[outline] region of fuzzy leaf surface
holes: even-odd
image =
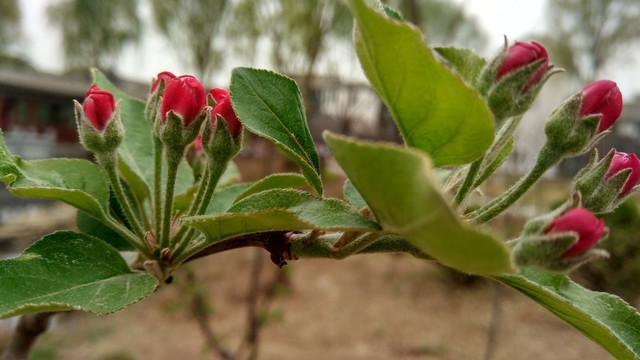
[[[46,236],[28,248],[18,257],[0,261],[0,319],[22,314],[49,311],[82,310],[102,314],[114,312],[134,303],[152,293],[158,285],[156,278],[146,273],[132,271],[116,249],[101,240],[84,234],[72,232],[57,232]]]
[[[31,197],[52,199],[62,201],[96,217],[102,219],[108,210],[109,189],[106,177],[96,165],[86,160],[76,159],[23,160],[19,157],[9,153],[3,141],[0,132],[0,180],[2,180],[13,195],[23,197]]]
[[[307,183],[304,177],[298,174],[292,173],[282,173],[280,174],[272,174],[258,181],[245,190],[235,201],[236,202],[256,193],[272,189],[291,188],[297,188],[304,187]]]
[[[254,194],[234,204],[225,214],[186,218],[185,223],[198,229],[206,235],[210,243],[241,235],[268,231],[311,230],[309,229],[334,231],[348,230],[371,231],[380,231],[379,225],[364,217],[348,205],[337,199],[318,198],[308,193],[292,189],[273,189]]]

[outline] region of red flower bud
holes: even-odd
[[[609,168],[604,178],[607,179],[619,172],[626,169],[631,169],[631,172],[626,182],[618,196],[621,197],[625,195],[637,184],[640,179],[640,161],[634,153],[629,154],[622,152],[616,152]]]
[[[198,156],[203,153],[202,140],[202,135],[200,134],[199,133],[196,139],[195,139],[193,143],[192,142],[195,151],[195,155]]]
[[[150,91],[150,93],[154,93],[160,84],[162,80],[164,80],[166,85],[170,80],[177,78],[176,77],[173,73],[166,71],[162,72],[157,75],[157,79],[155,81],[152,85]]]
[[[242,129],[242,125],[233,109],[231,104],[229,92],[223,89],[215,88],[210,90],[209,94],[211,95],[216,102],[215,106],[212,110],[212,121],[215,121],[216,115],[220,115],[226,122],[233,137],[237,137]]]
[[[496,80],[498,80],[508,73],[517,70],[522,67],[526,66],[540,59],[544,59],[542,66],[533,76],[529,81],[524,89],[524,93],[539,80],[549,67],[549,59],[546,49],[540,44],[536,42],[517,42],[507,49],[505,58],[496,75]]]
[[[203,86],[195,77],[188,75],[184,75],[168,81],[163,95],[161,109],[162,121],[166,123],[167,113],[171,110],[182,117],[185,127],[191,123],[206,105],[206,94]]]
[[[598,133],[602,132],[610,128],[619,117],[622,111],[623,104],[622,95],[615,82],[608,80],[600,80],[587,84],[582,90],[583,96],[583,100],[580,112],[580,117],[596,114],[603,114],[599,124],[598,129]]]
[[[94,84],[87,92],[83,104],[83,108],[85,115],[90,122],[97,130],[102,131],[113,113],[115,108],[115,102],[113,94],[108,91],[100,89]]]
[[[604,221],[595,217],[593,214],[584,208],[573,208],[556,218],[547,225],[544,232],[546,235],[559,233],[570,232],[578,233],[578,242],[561,255],[564,258],[576,255],[594,247],[602,237],[605,230]]]

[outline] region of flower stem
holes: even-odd
[[[113,191],[120,206],[123,211],[127,221],[137,236],[142,239],[145,232],[134,213],[131,205],[124,192],[117,169],[117,154],[114,152],[96,155],[99,163],[100,163],[107,174]]]
[[[162,191],[161,187],[162,171],[162,160],[163,144],[161,140],[156,136],[154,136],[154,195],[153,197],[154,201],[154,205],[153,207],[155,231],[156,237],[160,236],[162,216]]]
[[[220,178],[226,169],[228,161],[217,161],[209,156],[206,168],[202,178],[200,186],[192,203],[187,216],[192,216],[203,215],[206,211],[211,200],[218,182]],[[187,246],[195,230],[194,228],[183,226],[174,238],[173,243],[177,244],[174,251],[174,256],[179,255]]]
[[[476,176],[484,159],[484,156],[483,156],[476,160],[470,165],[466,175],[463,183],[459,189],[454,200],[457,205],[461,205],[464,201],[472,189],[473,191],[472,185],[474,184]]]
[[[173,208],[173,200],[177,173],[179,164],[183,154],[184,150],[167,147],[165,152],[167,161],[167,175],[165,191],[165,197],[163,206],[162,223],[160,239],[160,250],[169,247],[170,234],[171,228]]]
[[[145,241],[135,236],[130,230],[126,228],[120,223],[108,217],[105,224],[129,243],[133,246],[144,255],[148,258],[152,258],[151,252],[143,242]]]
[[[559,162],[563,158],[562,154],[555,151],[545,144],[540,151],[536,163],[526,176],[522,178],[510,188],[501,195],[475,212],[471,217],[471,221],[478,224],[484,223],[492,219],[504,211],[514,203],[550,168]]]

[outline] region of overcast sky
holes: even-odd
[[[502,44],[504,34],[511,40],[527,41],[526,34],[544,29],[544,16],[545,0],[455,0],[464,4],[468,13],[476,16],[489,36],[489,54],[493,54]],[[37,68],[44,71],[55,72],[62,70],[62,56],[59,32],[47,23],[45,11],[46,7],[53,0],[21,0],[21,8],[23,12],[23,31],[25,39],[22,50]],[[124,53],[117,70],[122,76],[142,81],[148,81],[160,71],[167,70],[177,73],[188,73],[188,68],[178,61],[175,52],[166,48],[166,42],[155,31],[144,35],[143,41],[138,48],[129,48]],[[617,82],[624,94],[629,95],[637,92],[640,86],[634,79],[638,77],[628,75],[639,73],[629,63],[614,67],[618,70],[606,74],[609,78]],[[220,71],[214,81],[216,85],[225,86],[231,67],[243,65],[268,66],[268,64],[242,64],[228,64],[227,68]],[[144,7],[142,17],[150,21],[150,16],[148,7]],[[348,68],[345,72],[351,74],[360,69]]]

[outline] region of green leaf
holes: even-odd
[[[359,59],[366,75],[373,86],[390,110],[407,145],[418,148],[428,153],[437,167],[445,165],[457,165],[470,162],[481,156],[490,145],[494,136],[493,123],[493,116],[485,102],[476,91],[467,86],[459,76],[453,74],[447,67],[436,60],[432,52],[423,42],[421,32],[411,24],[397,22],[369,8],[363,0],[349,0],[350,8],[355,20],[354,40]]]
[[[234,202],[241,200],[253,194],[263,191],[281,188],[297,188],[304,187],[307,183],[304,177],[298,174],[290,173],[284,173],[280,174],[273,174],[266,177],[255,183],[244,191]]]
[[[361,209],[368,206],[366,202],[351,181],[348,178],[345,182],[343,190],[345,200],[351,205],[357,209]]]
[[[495,274],[508,273],[513,271],[509,252],[504,244],[491,236],[469,226],[462,224],[441,195],[438,182],[435,176],[430,159],[421,152],[388,144],[368,143],[325,132],[324,137],[336,159],[362,196],[385,231],[398,234],[428,255],[446,265],[467,273],[478,274]]]
[[[221,214],[226,212],[233,204],[240,195],[250,187],[254,184],[252,183],[243,183],[239,184],[235,184],[219,190],[216,190],[210,203],[207,209],[206,214]]]
[[[12,194],[16,196],[46,198],[65,202],[100,219],[104,218],[108,210],[109,189],[106,177],[96,165],[86,160],[72,159],[23,160],[17,156],[10,155],[2,139],[0,131],[0,180],[4,182]]]
[[[486,60],[470,49],[450,47],[437,47],[433,49],[441,56],[449,62],[449,63],[468,84],[474,85],[477,77],[486,64]]]
[[[154,176],[154,148],[152,127],[146,120],[144,116],[145,103],[124,93],[109,81],[103,73],[93,68],[94,83],[100,88],[112,92],[116,101],[122,101],[120,109],[122,123],[125,129],[125,139],[118,149],[118,154],[121,161],[129,169],[121,172],[134,191],[137,198],[143,199],[149,196]],[[184,159],[179,167],[175,190],[176,194],[185,194],[194,183],[192,171]],[[140,184],[146,184],[145,192],[141,192]],[[164,181],[167,176],[162,176]],[[137,181],[131,177],[137,177]]]
[[[103,314],[114,312],[134,303],[152,293],[159,283],[155,277],[146,273],[131,271],[117,250],[100,240],[84,234],[69,232],[56,232],[45,237],[24,251],[19,257],[0,261],[0,319],[22,314],[49,311],[82,310]]]
[[[636,310],[618,297],[610,294],[592,291],[584,288],[570,280],[567,276],[534,269],[522,269],[520,275],[497,276],[498,280],[519,291],[536,301],[611,353],[617,359],[640,359],[640,316]]]
[[[337,231],[355,230],[360,231],[377,231],[381,228],[375,223],[364,217],[348,205],[336,199],[317,198],[308,193],[291,189],[273,189],[254,194],[238,202],[229,209],[226,214],[195,217],[184,219],[185,223],[198,229],[206,235],[210,244],[229,238],[241,235],[269,231],[282,231],[314,229],[318,230]]]
[[[130,243],[104,224],[93,217],[81,211],[78,211],[77,218],[77,224],[78,228],[82,233],[93,236],[102,240],[121,251],[135,251],[136,249]]]
[[[265,70],[246,68],[235,68],[232,73],[231,84],[231,96],[233,107],[244,126],[253,132],[270,140],[280,148],[295,162],[299,165],[304,176],[312,187],[321,195],[323,191],[320,176],[319,159],[307,124],[303,100],[296,83],[292,80],[282,75]]]

